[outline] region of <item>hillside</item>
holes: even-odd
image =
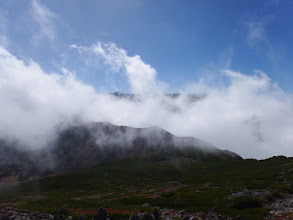
[[[177,137],[166,131],[157,127],[143,128],[145,129],[122,126],[117,126],[107,123],[91,123],[89,124],[68,127],[60,132],[55,142],[47,148],[33,151],[22,151],[20,147],[15,144],[9,144],[2,141],[0,144],[1,155],[2,159],[0,165],[0,180],[12,180],[25,181],[33,178],[37,178],[59,173],[69,172],[92,167],[107,162],[129,158],[143,157],[147,156],[158,157],[163,160],[180,157],[183,157],[198,161],[215,160],[224,160],[229,159],[242,160],[240,156],[232,152],[221,150],[204,141],[191,137]]]
[[[87,220],[95,216],[99,207],[105,207],[112,219],[128,219],[131,213],[146,212],[153,212],[156,206],[160,213],[171,219],[179,219],[179,210],[185,210],[186,216],[198,215],[199,211],[208,216],[209,211],[212,210],[222,216],[229,216],[235,218],[241,214],[246,219],[262,219],[266,216],[270,219],[285,219],[291,217],[293,199],[292,192],[293,175],[292,170],[293,158],[276,157],[261,161],[253,160],[222,160],[200,161],[179,157],[168,160],[151,157],[135,158],[109,162],[82,171],[59,175],[20,184],[12,188],[0,193],[2,205],[16,207],[31,211],[49,213],[60,216],[60,208],[66,204],[68,211],[67,215],[76,218],[82,213]]]

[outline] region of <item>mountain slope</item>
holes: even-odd
[[[80,214],[85,214],[84,219],[89,220],[95,216],[99,207],[107,208],[112,215],[120,215],[110,219],[129,219],[130,214],[145,211],[153,211],[155,207],[160,207],[162,213],[169,210],[174,213],[184,210],[189,213],[202,212],[208,212],[216,207],[219,214],[234,217],[240,214],[246,219],[263,219],[270,213],[278,219],[287,219],[289,218],[280,218],[279,214],[285,214],[292,211],[292,191],[293,175],[292,170],[293,158],[277,157],[259,161],[250,159],[244,160],[219,160],[185,163],[175,163],[163,163],[156,161],[151,157],[119,160],[106,163],[91,168],[19,184],[9,190],[0,192],[0,199],[3,205],[15,207],[34,212],[44,212],[60,216],[60,209],[65,203],[69,211],[68,215],[77,220]],[[206,217],[201,219],[210,219]]]
[[[62,173],[90,167],[103,163],[128,158],[147,157],[151,157],[157,160],[171,160],[175,158],[182,157],[200,161],[229,159],[238,160],[243,158],[232,152],[220,150],[208,143],[198,139],[190,137],[177,137],[166,131],[158,127],[142,128],[135,128],[124,126],[117,126],[107,123],[91,123],[83,125],[69,127],[61,132],[55,144],[51,148],[43,149],[38,152],[20,152],[15,149],[16,153],[21,160],[17,159],[17,163],[6,163],[0,164],[0,170],[7,170],[8,165],[17,164],[17,169],[9,169],[9,172],[2,172],[2,177],[12,175],[18,176],[18,179],[22,181],[34,176],[46,176],[52,173]]]
[[[152,153],[152,156],[161,155],[166,159],[174,157],[183,156],[197,160],[218,159],[241,159],[241,157],[234,153],[220,150],[208,143],[192,137],[177,137],[166,131],[157,127],[143,128],[145,129],[122,126],[117,126],[107,123],[92,123],[81,126],[74,126],[67,129],[62,132],[55,148],[53,149],[52,154],[56,156],[55,160],[59,169],[67,169],[86,168],[104,162],[121,159],[146,156]]]

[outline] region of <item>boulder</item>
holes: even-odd
[[[156,208],[153,213],[154,219],[157,220],[161,219],[161,215]]]
[[[98,215],[97,213],[98,217],[97,215],[98,220],[107,220],[108,216],[107,211],[103,208],[102,207],[98,209]]]
[[[152,220],[152,216],[148,213],[140,213],[139,215],[138,213],[139,220]]]
[[[66,205],[64,205],[61,207],[61,211],[60,214],[62,215],[66,215],[67,213],[67,209]]]
[[[6,214],[0,214],[0,220],[9,220],[9,216]]]
[[[133,214],[132,213],[129,219],[130,220],[139,220],[139,217],[137,215]]]

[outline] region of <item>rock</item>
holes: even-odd
[[[190,216],[186,215],[184,215],[180,218],[183,220],[189,220]]]
[[[169,220],[173,219],[190,220],[211,220],[209,219],[218,220],[242,220],[244,219],[242,215],[237,215],[239,216],[233,218],[222,216],[215,212],[214,207],[211,211],[207,212],[188,213],[183,210],[178,212],[172,209],[162,208],[155,208],[153,214],[144,212],[136,215],[132,214],[128,220]],[[45,214],[34,212],[35,213],[23,211],[18,209],[1,207],[0,205],[0,220],[65,220],[65,216],[63,215],[58,216],[54,216],[49,214]],[[284,204],[289,204],[289,201],[281,201],[275,206],[277,207],[270,212],[268,217],[273,216],[281,215],[285,212],[279,210],[285,210]],[[110,220],[109,216],[104,208],[98,208],[98,220]],[[81,214],[77,220],[84,220],[84,216]],[[66,220],[73,220],[72,216],[68,216]],[[63,210],[66,210],[66,206],[62,206]],[[293,200],[290,201],[290,205]],[[10,215],[9,217],[8,212]]]
[[[182,216],[186,215],[186,214],[185,210],[182,210],[177,213]]]
[[[103,208],[102,207],[98,209],[98,217],[97,215],[98,219],[99,220],[107,220],[108,216],[107,211]]]
[[[152,216],[148,213],[142,213],[138,215],[139,219],[140,220],[152,220]]]
[[[13,214],[13,210],[8,210],[6,213],[10,216],[14,215]]]
[[[132,213],[129,219],[130,220],[139,220],[139,217],[137,215],[133,214]]]
[[[157,220],[161,219],[161,216],[157,209],[155,209],[153,213],[154,219]]]
[[[9,216],[6,214],[1,214],[0,216],[0,220],[9,220]]]
[[[235,219],[236,220],[244,220],[244,216],[243,218],[242,214],[240,214],[236,216]]]
[[[67,213],[67,209],[66,205],[64,205],[61,207],[61,211],[60,214],[62,215],[66,215]]]

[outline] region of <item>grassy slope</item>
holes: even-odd
[[[292,193],[292,187],[290,182],[293,178],[293,158],[278,157],[262,161],[251,160],[235,161],[222,161],[196,162],[184,159],[179,159],[166,162],[159,162],[152,159],[130,159],[102,165],[75,173],[71,173],[20,184],[10,190],[0,194],[0,198],[4,204],[19,207],[27,210],[58,214],[62,205],[66,204],[69,210],[69,214],[74,216],[83,213],[89,218],[96,212],[98,207],[111,208],[109,212],[123,218],[128,218],[130,213],[145,210],[151,211],[156,206],[178,210],[184,209],[188,212],[208,211],[218,204],[218,212],[224,215],[233,216],[241,213],[248,219],[262,219],[269,212],[265,207],[240,209],[233,208],[233,202],[226,198],[232,191],[236,192],[244,188],[264,190],[270,190],[281,193]],[[270,198],[258,198],[264,202]],[[149,203],[150,207],[144,207],[143,203]],[[169,181],[178,181],[184,184],[183,186],[175,182]],[[38,199],[37,195],[46,197],[42,199]]]

